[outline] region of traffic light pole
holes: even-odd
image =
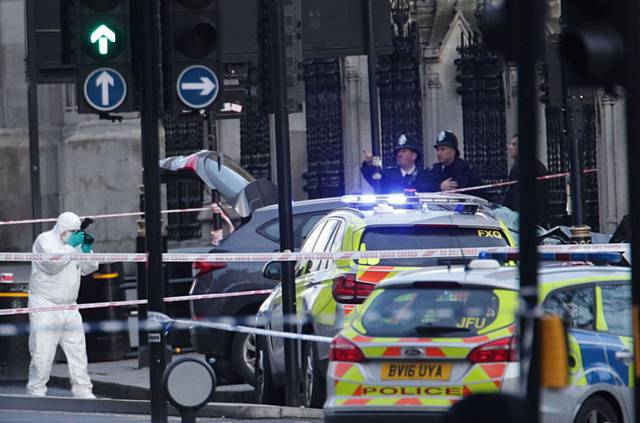
[[[566,100],[568,140],[570,159],[571,203],[572,215],[572,225],[576,227],[583,225],[582,191],[582,167],[580,141],[584,133],[584,114],[579,100],[570,89],[564,89],[567,94]]]
[[[291,179],[290,156],[289,119],[287,104],[287,95],[284,20],[284,0],[273,0],[272,28],[273,52],[273,75],[276,148],[279,210],[280,246],[282,251],[294,251],[293,239]],[[284,339],[286,404],[290,406],[298,406],[300,402],[300,390],[298,346],[297,341],[290,339]],[[297,326],[291,317],[296,315],[296,306],[294,262],[286,261],[282,264],[282,281],[283,311],[284,319],[283,328],[285,332],[297,332]]]
[[[32,219],[40,219],[42,215],[41,189],[40,172],[39,137],[38,94],[38,86],[36,81],[32,77],[28,82],[28,117],[29,139],[30,175],[32,210]],[[42,223],[34,223],[32,226],[34,240],[42,230]]]
[[[148,300],[148,311],[164,313],[164,279],[162,273],[162,247],[160,205],[159,135],[158,130],[158,100],[157,93],[160,86],[158,33],[159,0],[148,0],[143,2],[142,10],[143,38],[142,60],[143,74],[141,122],[144,190],[145,195],[146,249],[148,256],[147,268]],[[153,423],[167,423],[167,407],[162,385],[162,375],[166,366],[165,353],[165,339],[162,331],[148,333],[149,362],[150,370],[151,417]]]
[[[32,205],[32,219],[38,219],[42,217],[41,183],[40,178],[39,123],[38,100],[38,89],[37,70],[35,65],[37,54],[37,44],[35,38],[35,33],[34,22],[36,11],[36,4],[35,0],[28,0],[25,5],[27,30],[27,56],[26,61],[27,67],[28,99],[28,124],[29,146],[30,172],[31,199]],[[42,223],[35,223],[32,225],[33,237],[34,240],[42,230]]]
[[[512,1],[515,10],[513,28],[516,28],[515,37],[515,46],[518,75],[518,111],[519,155],[525,159],[520,162],[518,181],[522,193],[535,192],[536,176],[537,125],[538,119],[536,69],[536,63],[542,48],[543,26],[543,0]],[[521,349],[523,360],[521,374],[526,385],[525,390],[528,423],[539,423],[540,383],[538,338],[536,333],[537,283],[538,257],[537,253],[536,230],[537,201],[533,195],[521,195],[520,200],[520,262],[519,269],[521,293],[525,307],[520,329]]]
[[[372,148],[372,155],[381,157],[381,146],[379,124],[379,104],[377,80],[377,61],[378,59],[375,47],[373,16],[373,0],[362,0],[364,3],[364,26],[366,29],[366,48],[368,63],[368,79],[369,95],[370,117]]]
[[[640,82],[638,78],[640,70],[640,27],[636,24],[640,18],[640,3],[635,0],[625,0],[625,25],[627,44],[626,54],[628,59],[625,77],[627,90],[626,95],[626,110],[628,166],[629,213],[631,221],[631,256],[636,258],[640,257],[640,184],[636,183],[637,171],[640,165],[640,137]],[[632,310],[634,345],[634,376],[635,380],[634,389],[634,401],[637,419],[640,408],[640,347],[640,325],[638,313],[640,308],[640,286],[638,282],[640,278],[640,260],[632,260]]]

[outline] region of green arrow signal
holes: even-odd
[[[116,42],[116,36],[115,32],[105,25],[103,24],[96,28],[90,35],[90,41],[92,45],[98,43],[98,48],[99,54],[103,55],[107,55],[109,52],[109,42],[114,43]]]

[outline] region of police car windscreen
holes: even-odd
[[[360,251],[430,249],[468,248],[477,247],[498,247],[509,246],[506,238],[500,230],[490,229],[449,226],[412,225],[412,226],[368,227],[362,236],[359,248]],[[415,267],[440,265],[450,263],[451,259],[427,258],[405,259],[392,258],[388,259],[381,259],[373,264],[369,258],[368,264],[374,265]]]
[[[509,303],[517,304],[517,293],[513,291],[486,288],[482,289],[459,289],[423,288],[416,288],[386,289],[375,298],[363,314],[362,323],[367,336],[384,337],[425,337],[429,338],[448,337],[467,337],[486,333],[512,324],[514,320],[514,307],[509,307]]]

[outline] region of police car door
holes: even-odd
[[[553,314],[561,317],[567,326],[568,331],[570,386],[569,390],[554,391],[551,395],[544,393],[543,400],[550,409],[563,410],[563,415],[571,415],[574,409],[576,399],[582,395],[593,385],[606,382],[609,375],[602,366],[606,361],[606,353],[596,330],[596,317],[595,288],[593,284],[587,285],[578,285],[557,289],[548,295],[543,304],[543,309],[546,314]]]
[[[327,244],[333,234],[338,222],[336,219],[327,219],[319,222],[307,238],[301,248],[301,252],[305,253],[309,253],[321,251]],[[300,321],[303,300],[302,295],[309,284],[318,275],[316,274],[321,261],[319,260],[307,260],[296,263],[296,305],[298,313],[298,317],[297,321]],[[274,359],[277,363],[278,368],[284,368],[284,338],[272,337],[272,342],[274,354]],[[273,328],[276,330],[283,330],[282,320],[283,316],[282,305],[282,298],[280,297],[275,305],[273,312],[274,319]],[[298,332],[301,329],[299,325]],[[280,319],[276,318],[280,315]]]
[[[602,283],[596,287],[596,298],[598,302],[598,312],[597,324],[601,339],[606,349],[608,364],[614,373],[615,383],[615,388],[620,398],[623,398],[627,410],[632,409],[633,401],[633,391],[630,387],[630,383],[633,379],[633,342],[631,324],[631,286],[627,281],[617,283]]]

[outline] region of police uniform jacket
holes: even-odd
[[[361,172],[366,181],[375,189],[377,194],[403,193],[405,189],[415,189],[419,192],[423,192],[428,176],[428,171],[420,167],[418,163],[412,173],[403,176],[400,168],[387,168],[380,171],[382,179],[376,180],[372,176],[380,169],[366,162],[362,162]]]
[[[457,182],[459,188],[464,188],[478,186],[483,184],[483,182],[477,173],[464,159],[456,158],[452,164],[447,166],[441,163],[435,163],[430,173],[427,188],[428,192],[436,192],[441,191],[440,187],[441,183],[450,178],[451,178]],[[471,195],[477,195],[480,193],[470,192]]]

